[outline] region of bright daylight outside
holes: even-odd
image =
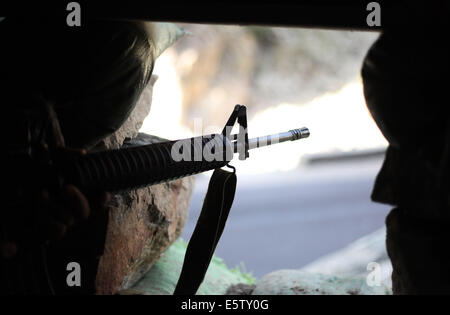
[[[294,142],[283,143],[250,151],[250,158],[244,161],[234,160],[230,163],[237,168],[238,185],[234,203],[224,232],[215,253],[230,268],[236,267],[253,279],[259,279],[271,272],[283,269],[321,272],[346,277],[369,274],[371,262],[378,264],[382,271],[382,281],[389,287],[390,267],[384,246],[384,219],[390,208],[370,201],[370,195],[375,177],[381,165],[387,144],[366,108],[360,74],[361,65],[366,52],[377,37],[378,33],[284,28],[181,24],[187,34],[158,58],[154,72],[158,77],[154,86],[151,110],[140,131],[172,140],[220,132],[236,104],[247,105],[249,137],[263,136],[307,126],[311,133],[309,138]],[[196,175],[194,191],[189,211],[189,218],[181,236],[188,242],[200,212],[211,172]]]

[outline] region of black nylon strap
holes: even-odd
[[[234,172],[230,172],[220,169],[216,169],[213,174],[210,180],[207,193],[203,205],[201,213],[189,242],[186,252],[181,273],[173,295],[194,295],[197,291],[203,280],[209,265],[218,242],[224,229],[227,218],[233,202],[236,188],[237,178]]]

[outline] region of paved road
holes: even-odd
[[[299,268],[326,254],[343,247],[362,236],[374,231],[382,226],[390,207],[370,202],[370,194],[374,179],[381,164],[381,158],[371,158],[360,161],[329,162],[302,168],[292,172],[286,172],[256,175],[238,175],[238,185],[234,203],[225,229],[216,251],[217,255],[225,260],[229,268],[244,262],[246,270],[258,278],[271,271],[286,268]],[[210,176],[198,175],[191,203],[189,219],[182,235],[184,239],[189,239],[195,225]]]

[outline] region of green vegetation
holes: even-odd
[[[146,295],[161,295],[172,294],[179,276],[184,258],[185,253],[187,246],[187,242],[180,238],[173,244],[169,248],[155,265],[145,274],[141,280],[131,288]],[[197,294],[203,295],[206,294],[219,295],[224,294],[229,286],[238,283],[252,284],[256,281],[250,274],[245,272],[245,268],[243,264],[232,269],[229,269],[221,258],[214,256],[205,277],[204,281],[200,287]]]

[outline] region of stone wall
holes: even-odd
[[[123,289],[127,289],[139,280],[153,265],[160,257],[163,252],[179,237],[186,221],[188,208],[193,185],[193,177],[188,177],[170,182],[112,195],[109,212],[109,218],[104,253],[100,260],[96,281],[97,294],[114,294]],[[152,90],[156,77],[152,77],[149,84],[142,94],[140,99],[130,117],[118,131],[103,141],[96,149],[102,150],[119,148],[125,144],[146,144],[161,141],[160,138],[137,133],[150,109]]]

